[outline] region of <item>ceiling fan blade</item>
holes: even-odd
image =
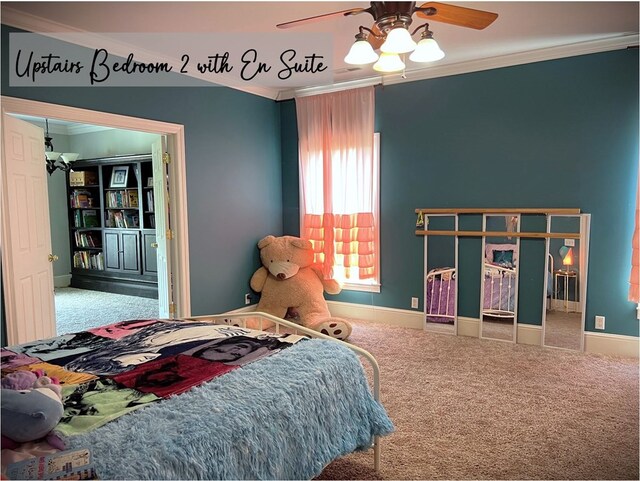
[[[417,16],[427,19],[459,26],[481,30],[490,25],[498,16],[498,14],[490,12],[452,5],[436,2],[427,2],[416,8],[416,12]],[[432,13],[430,9],[435,9],[435,13]]]
[[[385,40],[383,32],[379,28],[375,22],[371,29],[374,34],[381,38],[377,38],[373,35],[369,34],[367,40],[370,44],[374,50],[379,49]]]
[[[277,28],[283,29],[300,26],[330,18],[338,16],[343,16],[352,15],[366,11],[368,9],[360,8],[355,8],[319,15],[310,17],[286,22],[276,25]]]

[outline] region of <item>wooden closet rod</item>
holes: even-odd
[[[530,232],[510,232],[476,231],[443,230],[416,230],[415,235],[424,235],[428,236],[432,235],[439,236],[457,236],[480,237],[509,237],[532,238],[557,238],[580,239],[580,233],[562,233]]]
[[[432,209],[415,209],[415,213],[430,214],[539,214],[562,215],[573,215],[580,214],[580,208],[494,208],[434,208]]]

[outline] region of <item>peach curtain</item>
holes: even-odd
[[[632,264],[631,269],[629,294],[628,299],[633,302],[640,303],[640,173],[639,171],[636,198],[635,227],[632,243]]]
[[[301,236],[310,240],[314,246],[316,261],[322,264],[325,276],[346,279],[351,278],[355,267],[360,279],[376,278],[376,258],[378,250],[375,227],[378,175],[373,161],[374,149],[374,87],[367,87],[347,91],[297,98],[296,105],[299,142]]]

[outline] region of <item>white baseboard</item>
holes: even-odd
[[[67,274],[69,275],[55,276],[54,279],[54,288],[59,288],[68,287],[70,286],[71,278],[71,274]]]
[[[367,305],[346,303],[335,301],[326,301],[332,315],[339,317],[359,319],[406,328],[423,329],[423,313],[419,311],[413,311]],[[602,333],[596,333],[587,331],[585,335],[585,352],[626,357],[640,357],[640,339],[636,337]],[[517,333],[517,343],[522,344],[542,346],[542,326],[527,324],[518,324]],[[474,337],[479,337],[479,331],[480,319],[458,316],[457,323],[458,335]]]
[[[638,337],[601,333],[597,333],[589,331],[585,333],[585,352],[627,357],[640,357],[640,340]]]
[[[533,325],[529,324],[521,324],[519,323],[517,327],[517,343],[521,344],[534,345],[542,345],[542,326]]]
[[[414,311],[383,307],[377,306],[357,304],[334,301],[326,301],[332,316],[359,319],[401,327],[419,329],[423,329],[423,321],[424,315],[422,311]]]
[[[475,318],[471,318],[459,316],[458,315],[457,324],[458,335],[466,336],[471,337],[479,337],[479,329],[480,323],[479,319]]]

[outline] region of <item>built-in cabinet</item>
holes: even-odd
[[[148,297],[157,298],[157,268],[152,163],[151,154],[139,154],[82,160],[74,162],[72,171],[67,173],[72,269],[71,286],[81,288]]]

